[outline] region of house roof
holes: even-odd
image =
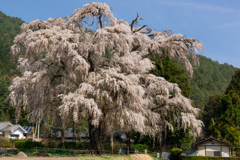
[[[13,125],[8,121],[4,122],[0,122],[0,131],[1,131],[9,125]]]
[[[10,126],[6,127],[8,128],[3,129],[3,132],[10,131],[12,132],[13,131],[18,128],[20,129],[25,133],[27,133],[27,131],[20,126],[22,125],[12,125]]]
[[[209,143],[218,143],[225,146],[233,146],[229,144],[225,142],[224,142],[212,137],[211,135],[209,138],[206,138],[202,139],[199,141],[193,144],[192,145],[193,148],[198,147],[196,146],[203,145]]]
[[[22,128],[26,130],[28,134],[31,134],[33,131],[34,126],[22,126]]]

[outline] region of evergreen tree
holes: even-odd
[[[239,89],[238,89],[240,85],[240,70],[237,70],[232,78],[231,82],[224,93],[219,97],[214,100],[210,100],[208,104],[213,104],[213,109],[208,109],[208,106],[205,107],[206,114],[211,115],[207,113],[209,113],[214,112],[214,117],[212,116],[209,127],[209,131],[211,134],[219,139],[227,141],[233,145],[235,145],[239,146],[240,144],[240,132],[238,128],[240,125],[240,100]],[[212,110],[211,112],[207,111]]]
[[[150,71],[150,73],[160,77],[164,77],[167,81],[174,83],[177,83],[182,92],[182,93],[185,97],[189,97],[191,92],[191,90],[188,79],[184,74],[184,69],[179,68],[167,55],[168,55],[166,50],[162,48],[161,50],[163,54],[161,57],[158,55],[153,55],[150,59],[154,62],[155,66],[155,68],[154,69]],[[176,147],[180,147],[183,149],[189,149],[194,141],[194,137],[190,134],[188,128],[185,132],[182,127],[176,127],[179,125],[173,122],[172,123],[172,124],[174,128],[174,133],[167,129],[167,133],[164,133],[165,137],[164,135],[162,141],[162,146],[171,145],[175,145]],[[152,145],[153,143],[153,138],[148,136],[146,136],[140,137],[140,133],[129,133],[129,136],[134,139],[136,144],[141,144]],[[160,145],[159,142],[155,141],[155,146],[156,146]]]
[[[9,60],[8,53],[10,52],[10,48],[13,44],[14,37],[18,34],[20,33],[20,26],[21,26],[23,22],[20,18],[12,17],[8,16],[0,11],[0,118],[1,116],[0,121],[4,121],[9,120],[13,116],[15,111],[13,112],[7,112],[9,105],[7,99],[8,96],[10,92],[8,90],[8,86],[9,88],[11,82],[10,81],[14,76],[19,75],[19,72],[15,70],[16,68],[16,63]]]

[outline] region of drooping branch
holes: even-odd
[[[163,104],[151,109],[151,111],[155,111],[157,109],[163,108],[166,104],[165,103]]]

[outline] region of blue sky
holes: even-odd
[[[167,30],[171,30],[175,33],[180,33],[188,37],[195,38],[203,42],[206,51],[205,55],[210,58],[221,63],[227,63],[239,68],[240,68],[240,50],[240,0],[95,0],[95,2],[103,2],[111,6],[114,16],[118,19],[123,19],[129,22],[131,22],[136,16],[137,11],[144,20],[140,22],[141,25],[145,24],[149,27],[158,31]],[[66,16],[70,15],[75,9],[80,8],[85,4],[92,2],[88,0],[0,0],[0,11],[10,16],[18,17],[27,22],[37,19],[46,20],[50,17],[54,18]]]

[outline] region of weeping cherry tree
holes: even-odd
[[[184,62],[187,69],[192,76],[193,73],[192,66],[187,57],[191,55],[195,65],[198,65],[198,60],[196,55],[197,49],[204,50],[202,43],[196,39],[184,37],[182,34],[174,34],[169,31],[157,32],[146,27],[146,25],[138,28],[133,25],[140,19],[138,13],[136,18],[130,24],[122,19],[116,19],[107,4],[94,2],[85,5],[83,8],[76,9],[71,16],[53,19],[49,18],[47,21],[35,20],[29,23],[24,23],[21,27],[21,34],[15,37],[14,44],[11,48],[10,56],[12,60],[18,60],[18,70],[22,72],[22,76],[14,78],[12,84],[9,88],[11,91],[9,98],[12,105],[16,107],[16,115],[20,115],[20,108],[25,107],[30,113],[28,117],[30,122],[39,122],[50,115],[56,114],[60,115],[62,123],[62,127],[65,128],[70,115],[76,123],[81,119],[85,119],[89,126],[90,148],[103,153],[105,137],[118,127],[125,131],[135,131],[147,136],[158,137],[160,141],[162,132],[167,129],[174,130],[166,116],[170,116],[172,121],[176,122],[185,129],[190,128],[193,134],[197,135],[201,132],[202,122],[196,119],[199,109],[192,107],[189,99],[183,96],[177,84],[170,83],[163,78],[148,73],[154,68],[153,62],[148,58],[155,54],[162,55],[161,48],[166,48],[170,57],[175,57]],[[93,33],[84,27],[94,23],[97,25],[98,29]]]

